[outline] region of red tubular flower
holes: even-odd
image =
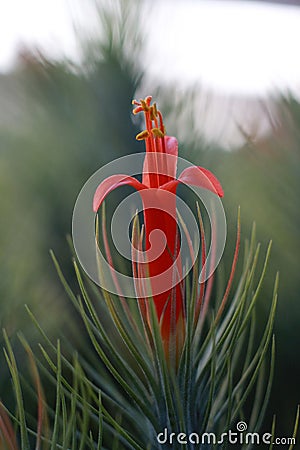
[[[93,208],[96,213],[109,192],[123,185],[130,185],[140,192],[143,205],[144,227],[144,260],[137,262],[134,272],[141,281],[136,283],[137,294],[142,306],[142,311],[147,317],[147,303],[146,298],[152,295],[161,329],[161,333],[165,348],[168,349],[171,335],[176,336],[176,340],[181,339],[184,334],[184,313],[183,290],[180,282],[182,278],[180,255],[180,240],[178,236],[176,210],[176,188],[180,183],[197,186],[207,189],[219,196],[223,197],[223,190],[217,178],[209,171],[201,167],[192,166],[187,168],[176,178],[178,147],[177,141],[174,137],[166,136],[161,113],[157,109],[156,104],[151,105],[151,96],[144,100],[132,102],[136,107],[132,113],[136,114],[143,111],[145,118],[146,130],[137,135],[137,140],[145,140],[146,151],[141,182],[131,176],[119,174],[110,176],[99,185],[94,195]],[[144,291],[150,287],[142,281],[146,276],[150,277],[151,294]]]

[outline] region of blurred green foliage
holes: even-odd
[[[0,235],[0,319],[10,335],[20,328],[33,337],[33,330],[23,306],[27,302],[46,328],[54,335],[67,327],[72,320],[49,255],[49,248],[53,249],[65,272],[72,276],[69,248],[65,237],[71,230],[72,209],[80,189],[91,174],[103,164],[125,154],[144,150],[135,140],[136,129],[131,119],[131,101],[135,94],[141,74],[122,51],[124,31],[115,40],[107,31],[107,42],[94,46],[91,52],[86,53],[86,70],[80,71],[69,63],[56,63],[48,61],[41,55],[23,52],[13,73],[0,76],[0,94],[3,106],[0,118],[0,204],[1,212]],[[243,148],[230,152],[210,146],[202,139],[182,144],[181,156],[214,172],[221,181],[225,191],[224,203],[228,222],[228,246],[223,261],[225,275],[231,266],[232,250],[235,240],[236,207],[241,204],[242,238],[246,238],[254,220],[257,224],[257,235],[264,249],[270,238],[274,241],[268,285],[265,289],[266,306],[269,306],[276,269],[280,271],[279,303],[276,324],[277,356],[275,382],[269,414],[277,413],[279,429],[287,435],[291,430],[299,394],[300,363],[298,353],[300,342],[299,324],[300,310],[298,295],[300,288],[299,265],[300,259],[299,214],[300,146],[300,103],[290,95],[277,98],[279,120],[269,136],[258,142],[247,142]],[[2,356],[0,370],[1,381],[1,396],[5,396],[7,380]],[[161,94],[160,109],[164,111],[163,103],[170,105],[173,97]],[[171,127],[175,134],[180,125],[170,113]],[[77,345],[81,345],[79,332]],[[260,304],[263,315],[264,304]]]
[[[26,303],[34,310],[42,324],[54,336],[66,331],[72,324],[65,300],[65,294],[57,278],[48,250],[52,248],[69,275],[73,276],[70,252],[66,238],[71,231],[72,210],[76,199],[84,183],[95,170],[112,159],[138,150],[135,138],[136,131],[131,119],[131,103],[136,87],[136,76],[130,65],[120,58],[115,47],[99,47],[98,61],[87,52],[85,65],[90,69],[80,71],[67,62],[59,63],[50,62],[41,55],[25,51],[20,54],[17,66],[12,73],[0,76],[0,94],[5,104],[0,117],[0,200],[1,212],[0,235],[0,314],[1,328],[5,327],[11,336],[21,328],[33,342],[35,331],[24,309]],[[5,397],[7,381],[7,370],[2,355],[0,361],[1,390],[0,397]],[[77,346],[81,345],[79,332]]]

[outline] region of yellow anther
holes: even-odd
[[[137,133],[136,140],[138,140],[138,141],[147,139],[150,135],[150,133],[146,130],[143,131],[138,134]]]
[[[160,138],[164,137],[164,133],[158,128],[153,128],[151,131],[154,137],[158,137]]]
[[[150,109],[150,118],[153,122],[155,119],[155,114],[153,106],[151,106]]]
[[[149,111],[150,108],[148,106],[145,100],[141,99],[140,102],[142,107],[144,111]]]

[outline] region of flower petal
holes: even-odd
[[[179,183],[181,182],[177,179],[170,181],[162,185],[159,189],[160,189],[171,192],[172,193],[176,193],[176,189]]]
[[[177,165],[178,149],[178,142],[176,138],[171,136],[165,136],[164,141],[165,142],[166,154],[173,156],[175,157],[173,158],[168,158],[167,161],[167,175],[175,180],[176,176]]]
[[[108,194],[112,191],[118,187],[122,186],[127,185],[134,187],[138,191],[148,188],[145,186],[136,179],[130,176],[121,174],[117,174],[109,177],[100,183],[95,192],[93,200],[93,208],[94,212],[97,212],[103,201]]]
[[[143,168],[143,177],[142,181],[145,186],[151,187],[158,187],[171,180],[176,178],[177,165],[178,149],[178,143],[176,137],[166,136],[164,138],[165,152],[158,151],[150,152],[146,152],[145,157]]]
[[[211,191],[216,194],[220,197],[224,197],[224,192],[220,183],[213,173],[206,169],[198,166],[192,166],[185,169],[181,174],[178,179],[182,183],[193,185],[204,188]]]
[[[197,166],[192,166],[183,170],[183,171],[177,180],[173,180],[167,183],[160,187],[161,189],[166,190],[170,192],[175,192],[177,187],[179,183],[201,187],[211,191],[221,197],[225,196],[221,185],[218,179],[208,170],[204,168]]]

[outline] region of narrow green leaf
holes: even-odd
[[[25,416],[25,412],[22,392],[18,370],[16,360],[9,340],[7,334],[4,329],[3,331],[4,338],[7,350],[4,350],[6,361],[7,361],[12,378],[16,397],[19,423],[20,427],[21,441],[22,450],[30,450],[29,441]]]

